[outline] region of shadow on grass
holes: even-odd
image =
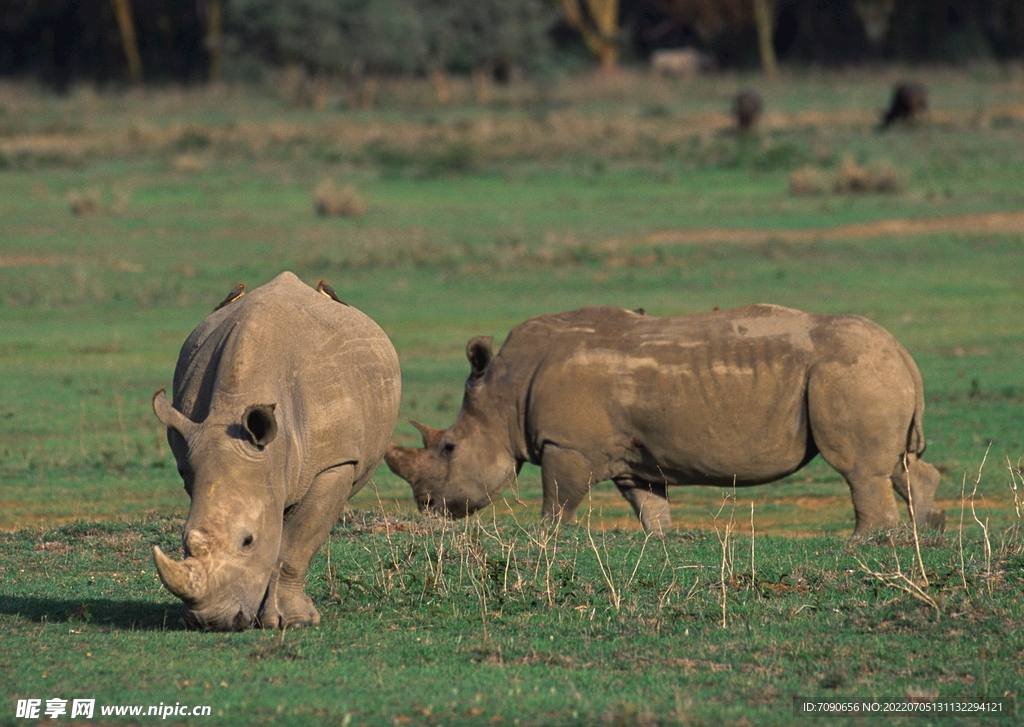
[[[41,623],[86,624],[130,631],[183,631],[180,606],[144,601],[97,599],[78,599],[66,600],[28,596],[5,596],[0,599],[0,614],[14,616],[30,622]]]

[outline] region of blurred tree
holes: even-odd
[[[753,43],[756,37],[752,34],[744,34],[745,29],[754,27],[754,2],[759,0],[655,0],[658,8],[673,26],[690,28],[696,41],[705,48],[716,50],[723,56],[723,45],[739,42]],[[723,43],[723,38],[732,39]]]
[[[550,53],[552,49],[548,32],[557,15],[545,0],[421,0],[424,22],[425,44],[427,48],[426,71],[435,76],[446,72],[469,73],[473,76],[476,99],[485,104],[489,98],[491,79],[507,80],[511,75]]]
[[[768,78],[775,78],[777,74],[777,64],[774,46],[775,14],[775,0],[753,0],[753,12],[757,33],[758,47],[762,68]]]
[[[127,65],[129,79],[134,84],[141,83],[143,71],[141,58],[139,52],[134,18],[131,7],[130,0],[111,0],[120,35],[122,45]]]
[[[209,58],[208,79],[215,82],[220,78],[223,53],[223,41],[224,15],[221,0],[207,0],[205,4],[205,18],[206,22],[205,45]]]
[[[368,70],[379,72],[410,72],[422,65],[426,54],[421,16],[412,0],[295,0],[285,3],[278,0],[233,0],[228,6],[227,27],[245,51],[271,63],[284,66],[298,64],[315,74],[361,75]]]
[[[787,62],[846,64],[866,61],[954,62],[982,58],[1005,60],[1024,57],[1024,0],[144,0],[0,0],[0,76],[35,78],[62,90],[79,81],[202,81],[218,77],[230,52],[257,60],[249,68],[267,65],[300,68],[316,77],[339,75],[371,81],[372,74],[427,74],[443,92],[445,73],[473,73],[482,81],[547,59],[553,26],[573,49],[582,41],[605,68],[615,67],[627,39],[644,57],[654,49],[692,45],[712,53],[724,68],[760,63],[770,73],[774,55]]]
[[[201,10],[204,0],[150,0],[140,3],[123,0],[0,0],[0,75],[36,78],[62,91],[81,79],[96,82],[150,81],[168,79],[187,81],[205,78],[208,58],[203,45],[205,23]]]
[[[447,93],[443,73],[474,73],[480,99],[485,101],[487,85],[495,75],[503,76],[551,50],[547,34],[556,16],[547,0],[293,0],[287,4],[274,0],[233,0],[228,7],[228,27],[240,47],[262,59],[278,65],[296,65],[315,76],[337,76],[361,83],[373,74],[424,74],[431,76],[440,97]]]
[[[425,43],[430,64],[443,67],[454,72],[464,72],[482,69],[501,75],[510,68],[529,65],[532,60],[550,52],[551,48],[548,32],[557,16],[547,0],[418,0],[424,19]]]
[[[610,71],[617,67],[619,59],[618,37],[619,33],[619,0],[557,0],[567,22],[578,32],[591,52],[598,60],[603,70]]]

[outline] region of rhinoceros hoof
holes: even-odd
[[[926,523],[928,527],[933,528],[940,532],[944,531],[946,519],[945,510],[940,508],[933,508],[926,518]]]
[[[320,615],[310,599],[304,593],[290,599],[290,603],[278,603],[276,608],[267,608],[260,614],[259,623],[263,628],[289,629],[308,627],[318,625],[320,621]]]

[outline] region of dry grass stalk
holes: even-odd
[[[353,185],[346,185],[339,188],[332,179],[324,179],[317,187],[314,193],[314,204],[317,215],[327,217],[362,217],[366,211],[366,204],[364,199],[357,191]]]
[[[934,609],[937,616],[941,615],[941,610],[937,601],[923,589],[924,588],[904,573],[897,557],[895,571],[889,572],[882,572],[871,569],[859,558],[854,558],[864,572],[888,586],[894,587],[907,593],[916,599],[925,603]],[[895,545],[893,545],[894,552],[895,556]]]
[[[713,525],[721,546],[720,576],[721,628],[727,627],[727,596],[728,584],[734,580],[732,547],[731,538],[732,533],[735,528],[735,492],[731,495],[726,495],[719,510],[713,517]],[[724,534],[718,529],[718,519],[730,499],[732,503],[729,520],[725,525]]]
[[[1011,477],[1010,486],[1012,492],[1016,516],[1019,524],[1024,516],[1024,504],[1020,497],[1017,482],[1017,478],[1021,478],[1021,484],[1024,485],[1024,470],[1021,468],[1019,459],[1017,467],[1013,466],[1007,456],[1007,466],[1010,472]]]
[[[602,559],[601,554],[594,540],[589,518],[588,517],[586,530],[589,542],[597,560],[598,565],[605,583],[609,590],[609,596],[614,609],[618,612],[621,606],[622,594],[616,587],[612,577],[610,563]]]
[[[984,537],[984,544],[986,568],[986,580],[991,594],[992,574],[992,548],[989,533],[988,518],[986,518],[984,524],[977,514],[975,504],[977,492],[984,466],[991,448],[991,443],[990,443],[979,467],[970,498],[971,514],[975,521],[981,529]]]
[[[903,464],[907,477],[907,483],[908,505],[911,516],[911,525],[914,545],[917,558],[917,563],[920,569],[921,577],[925,587],[928,587],[929,583],[923,561],[921,550],[918,530],[914,507],[913,488],[913,484],[911,480],[908,456],[905,454],[903,458]]]

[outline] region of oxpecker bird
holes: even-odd
[[[221,309],[244,295],[245,291],[246,283],[240,283],[234,287],[231,291],[219,305],[217,305],[214,311]]]
[[[317,291],[335,301],[344,305],[349,305],[339,297],[333,287],[328,284],[324,281],[320,280],[317,287]]]

